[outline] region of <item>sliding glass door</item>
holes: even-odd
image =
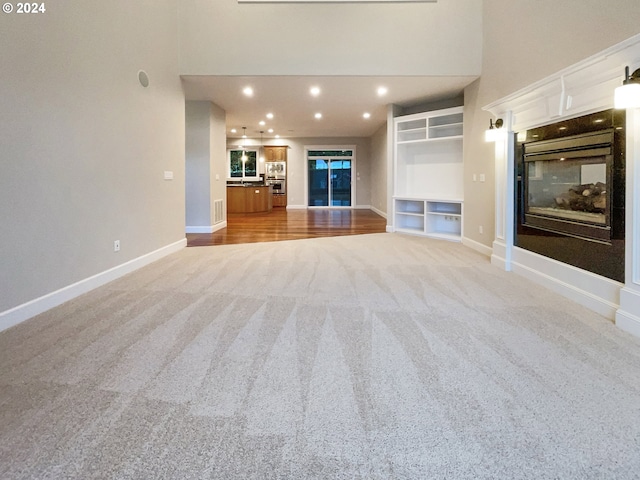
[[[352,202],[352,179],[353,150],[307,150],[308,170],[308,205],[314,207],[350,207]]]

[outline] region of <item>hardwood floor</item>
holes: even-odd
[[[227,214],[227,227],[211,234],[187,234],[188,246],[205,246],[231,244],[264,242],[347,235],[352,235],[374,233],[382,233],[386,231],[386,219],[369,210],[333,210],[329,209],[291,210],[287,211],[284,207],[273,208],[272,212],[266,213],[240,214]]]

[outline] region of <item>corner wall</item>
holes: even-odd
[[[185,105],[186,125],[185,124],[186,144],[186,233],[210,233],[226,226],[226,147],[226,138],[225,111],[216,105],[205,101],[187,101]],[[223,200],[222,219],[216,219],[215,204],[216,200]]]

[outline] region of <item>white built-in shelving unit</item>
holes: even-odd
[[[395,120],[395,135],[393,225],[394,231],[417,234],[457,241],[461,240],[462,232],[463,198],[463,168],[462,141],[463,107],[446,109],[398,117]]]

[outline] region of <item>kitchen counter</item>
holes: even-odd
[[[243,185],[227,185],[227,213],[250,213],[271,212],[273,204],[272,196],[273,192],[271,186],[265,186]]]

